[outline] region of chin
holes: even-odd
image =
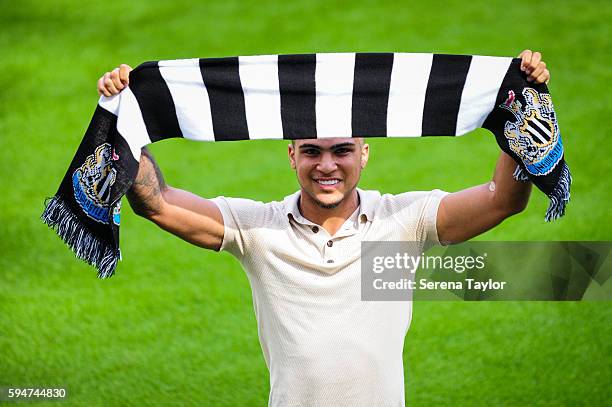
[[[320,207],[324,209],[333,209],[340,205],[340,204],[342,201],[342,200],[335,202],[326,203],[319,200],[315,200],[315,203]]]
[[[337,196],[331,196],[326,194],[322,194],[322,196],[314,196],[314,202],[320,207],[326,209],[331,209],[335,208],[341,204],[346,196],[341,195]]]

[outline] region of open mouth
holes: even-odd
[[[318,184],[323,187],[332,187],[339,184],[341,181],[340,179],[332,178],[328,179],[314,179],[314,181]]]

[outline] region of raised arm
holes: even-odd
[[[154,222],[161,228],[185,240],[198,246],[218,251],[224,238],[224,227],[222,215],[216,204],[208,200],[186,191],[171,187],[165,184],[163,176],[154,158],[147,149],[143,147],[141,155],[138,173],[132,188],[127,193],[128,200],[135,213]],[[123,64],[111,71],[106,73],[98,80],[97,89],[100,95],[111,96],[120,93],[129,83],[129,74],[132,69],[129,65]]]
[[[439,207],[437,217],[437,230],[439,240],[446,243],[456,243],[468,240],[485,232],[497,225],[507,218],[522,211],[527,205],[531,190],[531,183],[516,182],[513,177],[517,164],[510,156],[502,152],[497,162],[493,178],[491,182],[447,195],[442,200]],[[525,50],[518,56],[522,58],[521,69],[526,73],[528,81],[538,83],[548,82],[551,76],[545,64],[541,59],[541,53]]]
[[[162,173],[150,152],[144,147],[142,151],[138,173],[133,185],[127,194],[128,200],[135,213],[153,222],[163,229],[191,243],[204,248],[215,250],[219,250],[223,240],[224,232],[224,227],[222,215],[216,204],[208,200],[186,191],[171,187],[165,184]]]
[[[468,240],[487,231],[500,223],[507,218],[522,211],[527,205],[531,190],[531,183],[515,181],[513,177],[513,173],[517,165],[515,161],[506,153],[502,152],[497,162],[493,178],[491,182],[450,194],[443,198],[438,209],[437,220],[437,229],[439,241],[446,243],[457,243]]]

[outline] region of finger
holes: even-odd
[[[546,68],[546,64],[543,62],[541,62],[530,75],[530,79],[535,80],[541,75]]]
[[[522,58],[521,65],[521,70],[524,71],[526,70],[530,63],[531,62],[532,52],[531,50],[525,50],[520,54],[521,60]]]
[[[532,55],[531,60],[528,67],[527,68],[526,73],[529,75],[536,69],[538,65],[541,61],[541,53],[535,51]]]
[[[106,89],[104,85],[104,76],[98,80],[97,86],[98,94],[101,95],[108,97],[112,96]]]
[[[129,65],[125,64],[121,64],[119,68],[119,75],[120,79],[124,85],[128,85],[129,83],[129,74],[132,69]]]
[[[119,68],[115,68],[111,73],[110,77],[116,89],[120,91],[124,88],[124,84],[122,82],[119,77]]]
[[[104,85],[107,91],[108,91],[113,95],[118,94],[119,92],[114,85],[114,84],[110,76],[110,73],[108,73],[104,75]]]
[[[548,83],[550,78],[550,75],[548,70],[546,69],[537,77],[536,82],[537,83]]]

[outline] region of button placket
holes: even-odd
[[[336,262],[337,260],[337,252],[336,248],[337,246],[336,241],[335,243],[333,239],[329,239],[325,241],[323,248],[324,254],[324,262],[328,264],[332,264]]]

